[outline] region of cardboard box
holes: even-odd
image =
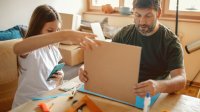
[[[60,13],[62,20],[62,28],[60,29],[66,29],[79,30],[81,22],[81,16],[76,14],[61,13]]]
[[[60,29],[65,30],[66,29],[79,30],[81,22],[81,16],[76,14],[61,13],[60,13],[62,20],[62,28]],[[71,41],[64,41],[60,43],[65,44],[66,44],[70,45],[75,44]]]
[[[83,49],[81,49],[79,45],[62,45],[62,43],[59,47],[59,49],[63,58],[63,61],[67,64],[71,66],[73,66],[77,65],[81,63],[83,63],[84,52]]]

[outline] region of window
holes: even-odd
[[[92,6],[101,6],[105,4],[110,4],[114,7],[118,7],[119,5],[119,0],[92,0]]]
[[[124,2],[124,6],[129,7],[132,9],[132,6],[133,0],[125,0]]]
[[[89,11],[94,11],[101,10],[101,6],[107,4],[111,4],[112,7],[117,8],[120,6],[124,6],[132,8],[132,1],[134,0],[88,0],[89,2]]]
[[[180,1],[179,4],[179,10],[182,11],[198,12],[200,12],[200,0],[178,0]],[[169,10],[171,10],[175,11],[176,10],[177,0],[170,0],[169,5]]]
[[[179,19],[185,20],[189,20],[200,21],[200,0],[179,0]],[[133,0],[88,0],[89,5],[88,9],[90,10],[88,11],[99,11],[101,10],[101,6],[107,4],[112,4],[110,5],[116,9],[118,9],[119,6],[124,6],[132,8],[132,4]],[[175,19],[176,11],[177,0],[162,0],[162,17],[165,18],[170,18]]]
[[[179,0],[179,15],[180,19],[198,20],[200,20],[200,0]],[[174,19],[176,12],[177,0],[165,0],[161,1],[163,2],[163,10],[162,8],[163,13],[162,17],[170,17],[168,18],[173,17]]]

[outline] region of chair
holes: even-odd
[[[0,112],[6,112],[11,109],[12,104],[14,96],[16,91],[18,80],[17,60],[17,56],[14,54],[13,49],[13,45],[21,39],[17,39],[19,40],[12,40],[0,41],[0,75]]]

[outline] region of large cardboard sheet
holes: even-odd
[[[134,104],[136,96],[134,96],[133,86],[137,83],[138,83],[139,69],[141,52],[141,48],[136,46],[130,45],[128,45],[110,42],[100,42],[102,46],[94,48],[91,52],[86,50],[84,54],[84,58],[85,70],[87,71],[89,80],[88,81],[85,85],[85,89],[90,91],[110,97],[119,100],[130,103],[130,104]]]

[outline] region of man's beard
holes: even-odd
[[[144,24],[142,25],[138,24],[140,25],[136,25],[136,29],[142,34],[145,35],[149,33],[153,32],[154,29],[156,25],[156,21],[154,21],[152,25],[148,25]]]

